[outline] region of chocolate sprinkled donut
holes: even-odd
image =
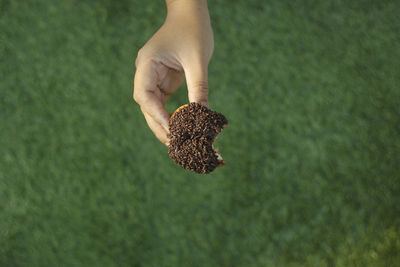
[[[211,172],[216,168],[225,164],[221,157],[214,149],[212,145],[217,136],[228,123],[227,119],[221,113],[215,112],[200,104],[196,103],[191,103],[180,107],[172,114],[169,121],[170,141],[168,148],[169,156],[179,165],[187,170],[202,174],[206,174]]]

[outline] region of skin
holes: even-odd
[[[166,110],[164,106],[170,95],[174,93],[182,84],[185,78],[188,86],[188,101],[200,103],[208,107],[208,65],[212,55],[214,47],[213,34],[206,0],[167,0],[167,18],[161,27],[139,51],[136,60],[136,71],[134,79],[134,85],[133,98],[139,105],[149,127],[163,144],[169,145],[168,135],[169,131],[168,122],[170,115]]]

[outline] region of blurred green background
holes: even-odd
[[[162,24],[166,13],[163,1],[123,0],[34,0],[24,1],[0,0],[0,266],[400,266],[400,28],[400,1],[311,1],[211,0],[209,5],[215,37],[215,52],[209,67],[210,107],[226,115],[230,122],[216,143],[228,164],[209,175],[196,175],[183,170],[169,159],[166,148],[153,136],[132,97],[134,62],[137,51]],[[166,106],[169,112],[187,102],[186,89],[184,85]]]

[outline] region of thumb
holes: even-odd
[[[194,102],[199,103],[207,107],[208,107],[208,90],[209,92],[208,83],[208,73],[207,66],[208,65],[204,66],[200,64],[196,65],[186,69],[185,70],[186,82],[187,80],[188,94],[189,102]]]

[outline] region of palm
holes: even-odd
[[[158,63],[156,69],[157,67],[157,89],[159,90],[155,90],[157,96],[161,101],[164,105],[165,104],[170,95],[174,93],[182,84],[184,80],[184,73],[168,67],[162,63]]]

